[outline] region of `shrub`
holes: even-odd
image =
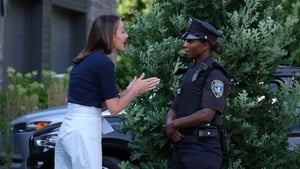
[[[8,66],[7,73],[10,80],[7,91],[0,91],[0,113],[0,132],[2,136],[2,141],[1,145],[0,150],[7,152],[7,154],[10,154],[11,150],[9,131],[10,127],[10,123],[13,119],[31,112],[49,107],[62,105],[66,104],[66,97],[68,85],[69,78],[68,74],[69,70],[68,70],[67,74],[60,77],[53,71],[43,70],[41,73],[41,81],[38,80],[39,75],[37,71],[34,71],[24,74],[15,71],[15,69]]]

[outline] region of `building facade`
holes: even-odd
[[[51,70],[57,73],[65,73],[68,67],[72,66],[72,59],[77,53],[81,51],[85,44],[89,28],[93,20],[98,16],[102,14],[116,14],[117,3],[116,0],[29,0],[0,0],[0,90],[5,90],[9,82],[6,71],[7,67],[13,67],[17,72],[26,73],[35,70]]]

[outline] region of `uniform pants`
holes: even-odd
[[[68,103],[68,111],[62,124],[59,133],[57,141],[55,148],[55,169],[102,169],[102,146],[101,142],[102,134],[102,122],[101,109],[94,107],[84,106],[76,104]]]
[[[186,136],[183,140],[178,143],[174,144],[174,146],[172,158],[172,165],[171,169],[219,169],[221,168],[222,158],[222,153],[219,141],[215,139],[212,139],[200,140],[195,136]]]

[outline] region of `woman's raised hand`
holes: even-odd
[[[127,88],[127,90],[134,90],[136,96],[139,96],[151,90],[155,89],[160,82],[160,79],[156,77],[152,77],[144,79],[145,75],[146,74],[142,73],[139,78],[137,78],[135,77],[130,83]]]

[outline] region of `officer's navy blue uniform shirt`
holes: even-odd
[[[220,69],[214,69],[209,75],[206,80],[206,81],[203,92],[202,107],[205,108],[209,108],[214,109],[218,112],[222,113],[224,111],[226,103],[226,99],[228,94],[229,82],[227,78],[224,74]],[[214,84],[217,81],[219,81],[223,83],[223,92],[221,96],[216,96],[212,89]]]
[[[74,64],[72,70],[70,74],[70,81],[68,98],[68,102],[74,103],[87,106],[94,106],[100,108],[102,104],[106,99],[110,99],[118,96],[118,91],[115,84],[115,79],[114,64],[109,57],[99,52],[93,52],[78,64]]]
[[[201,86],[190,85],[193,84],[192,78],[197,69],[197,64],[188,69],[186,73],[184,74],[182,79],[180,83],[180,90],[172,103],[171,107],[176,112],[182,115],[189,115],[202,108],[210,108],[215,110],[220,113],[224,113],[223,112],[225,108],[226,100],[228,93],[229,83],[228,79],[223,72],[219,68],[215,68],[210,72],[205,80],[202,96],[201,103],[197,102],[195,103],[198,99],[194,98],[190,98],[196,94],[187,94],[189,93],[199,93],[195,95],[201,96],[198,91]],[[212,58],[210,57],[203,62],[212,62]],[[183,104],[179,104],[179,100],[187,102]],[[190,106],[194,107],[192,113],[190,108]],[[187,112],[180,112],[180,110],[187,110]],[[190,105],[194,103],[199,106]],[[180,105],[185,106],[180,108]],[[201,76],[201,74],[198,75]],[[181,99],[178,98],[181,97]]]

